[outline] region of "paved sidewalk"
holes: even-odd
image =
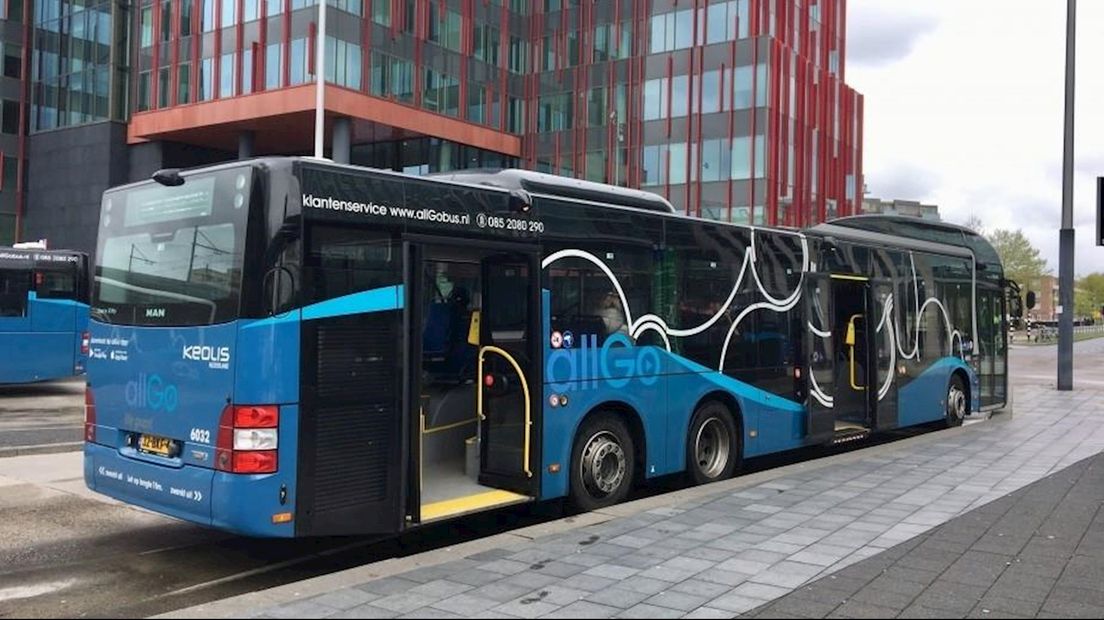
[[[960,517],[896,547],[805,586],[742,617],[782,618],[786,617],[909,618],[966,617],[1022,618],[1039,617],[1070,618],[1104,618],[1104,455],[1097,455]]]
[[[528,541],[515,542],[473,554],[457,552],[446,561],[396,574],[371,565],[302,583],[170,614],[177,617],[257,616],[262,617],[733,617],[782,598],[804,585],[847,569],[871,571],[863,562],[920,562],[927,558],[903,559],[910,550],[939,543],[939,531],[958,532],[961,514],[967,520],[1020,506],[1021,496],[1004,497],[1104,450],[1104,391],[1059,392],[1027,386],[1016,391],[1016,414],[790,467],[763,482],[765,472],[750,477],[755,483],[740,478],[616,507],[591,519],[609,519]],[[962,560],[986,566],[984,553],[1015,554],[999,534],[986,538],[977,526],[966,530],[978,534]],[[940,582],[940,588],[975,586],[977,578],[965,563]],[[1035,541],[1024,525],[1009,526],[1009,538],[1029,548]],[[861,614],[860,608],[840,601],[821,615]],[[1028,517],[1040,515],[1036,499],[1023,499],[1022,510]],[[1061,596],[1066,586],[1056,584],[1048,595]],[[875,580],[874,575],[855,587],[855,593]],[[952,522],[924,539],[915,537]],[[892,576],[878,584],[904,583]],[[1029,488],[1022,497],[1040,498]],[[892,574],[909,569],[903,563]]]

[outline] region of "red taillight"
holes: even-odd
[[[86,385],[85,396],[85,432],[84,437],[86,442],[94,442],[96,438],[96,409],[94,396],[90,385]]]
[[[83,331],[81,338],[81,344],[80,349],[81,355],[87,356],[90,351],[90,335],[88,331]]]
[[[269,451],[259,451],[233,452],[233,473],[245,474],[264,473],[274,473],[277,469],[277,450],[271,450]]]
[[[239,429],[258,429],[277,428],[279,424],[279,407],[274,405],[246,405],[232,406],[228,405],[221,414],[216,443],[216,469],[230,473],[247,474],[272,473],[276,472],[278,463],[277,450],[234,450],[235,431]]]
[[[270,405],[268,406],[237,406],[233,408],[233,426],[236,428],[274,428],[278,426],[279,415],[277,406]]]

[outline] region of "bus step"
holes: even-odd
[[[832,441],[832,445],[838,445],[856,441],[863,439],[869,436],[871,432],[870,429],[854,426],[842,429],[837,429],[834,437]]]

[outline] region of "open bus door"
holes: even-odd
[[[806,432],[809,443],[825,443],[833,437],[835,414],[833,407],[835,389],[835,351],[834,344],[837,338],[832,329],[831,279],[825,274],[807,273],[807,292],[803,296],[807,323],[805,333],[808,375],[808,411]]]
[[[412,474],[407,491],[406,514],[411,523],[430,522],[500,506],[529,501],[538,496],[539,468],[540,363],[539,350],[539,255],[536,247],[493,243],[467,244],[420,237],[410,244],[413,269],[409,282],[410,372],[407,380],[411,426],[410,461]]]

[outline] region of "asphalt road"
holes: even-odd
[[[384,541],[361,538],[320,539],[301,541],[255,540],[215,532],[107,500],[84,489],[79,451],[33,454],[38,450],[59,451],[59,444],[80,442],[83,383],[71,381],[21,388],[0,388],[0,547],[0,618],[68,616],[129,617],[150,615],[311,577],[387,558],[404,556],[563,516],[559,504],[519,508],[476,516]],[[1014,383],[1054,384],[1056,352],[1055,346],[1013,346],[1010,357]],[[1104,339],[1076,343],[1075,385],[1104,386]],[[809,449],[748,462],[753,471],[827,455],[932,430],[915,429],[885,436],[854,446]],[[663,493],[683,483],[671,478],[641,491],[640,495]]]
[[[83,433],[83,398],[85,382],[82,378],[27,385],[0,385],[0,458],[32,453],[68,451],[80,449]]]

